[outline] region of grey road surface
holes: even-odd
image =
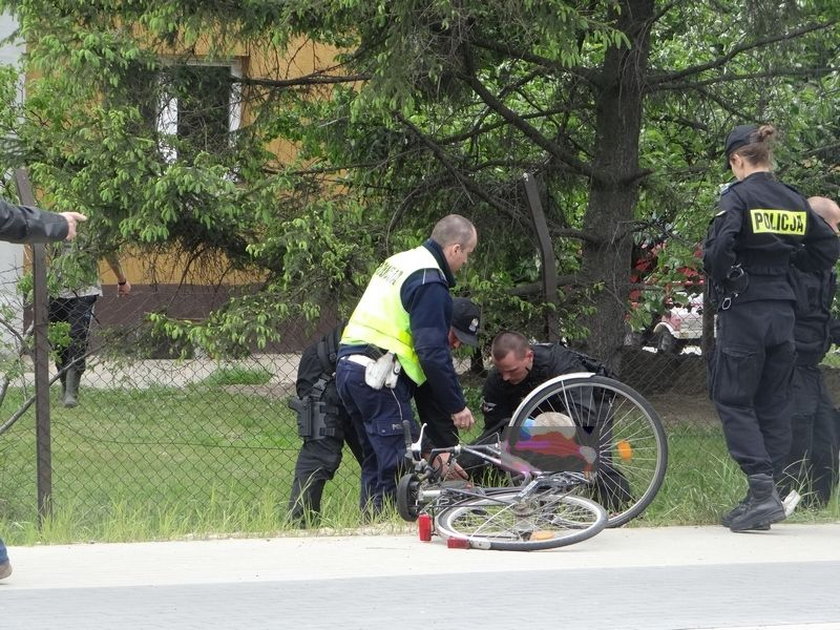
[[[15,574],[0,583],[0,630],[76,629],[299,628],[393,629],[432,626],[436,628],[691,629],[840,630],[840,525],[781,525],[766,533],[733,534],[719,527],[632,528],[606,531],[578,545],[551,551],[530,553],[447,549],[438,539],[424,544],[411,534],[300,537],[127,544],[100,544],[11,548]]]

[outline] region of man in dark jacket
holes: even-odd
[[[514,412],[525,397],[536,388],[554,377],[579,372],[593,372],[607,376],[612,376],[608,368],[602,363],[593,358],[567,347],[561,343],[531,344],[525,336],[517,332],[505,331],[496,336],[491,344],[491,358],[493,365],[485,380],[482,395],[482,411],[484,418],[484,427],[481,435],[473,443],[478,444],[495,442],[502,435]],[[608,465],[609,459],[603,458],[597,479],[598,500],[609,510],[616,510],[631,498],[630,488],[624,475],[614,466]],[[459,456],[458,462],[474,477],[488,472],[487,464],[475,456],[467,454]]]
[[[0,240],[18,243],[29,243],[68,240],[73,239],[76,235],[77,224],[86,220],[86,216],[77,212],[55,213],[47,212],[32,207],[11,205],[0,199]],[[0,538],[0,580],[8,577],[12,571],[5,544]]]
[[[796,361],[793,378],[792,442],[782,487],[787,491],[786,510],[791,512],[801,494],[807,504],[822,507],[827,504],[838,481],[838,442],[836,413],[819,365],[832,343],[839,343],[837,321],[831,318],[831,310],[836,290],[836,278],[833,270],[803,272],[793,267],[791,272],[797,297],[794,336],[796,347]],[[837,233],[840,222],[840,208],[833,200],[823,197],[812,197],[807,200],[814,211]]]
[[[507,331],[497,335],[491,345],[491,359],[493,364],[484,383],[482,394],[482,411],[484,419],[484,427],[479,440],[501,432],[511,418],[517,406],[532,390],[554,377],[575,372],[589,372],[582,362],[584,356],[559,343],[532,344],[520,333]]]

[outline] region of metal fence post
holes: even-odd
[[[46,252],[44,243],[36,243],[31,245],[33,254],[34,322],[33,326],[35,345],[34,368],[35,384],[37,487],[38,511],[39,524],[52,512],[51,499],[52,494],[51,481],[51,435],[49,389],[48,305],[46,271]],[[21,204],[34,206],[35,202],[27,174],[24,169],[16,169],[15,178]]]

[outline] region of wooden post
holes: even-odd
[[[558,279],[555,257],[546,219],[535,180],[532,174],[525,172],[523,176],[525,189],[538,242],[542,266],[543,289],[546,301],[555,307],[546,313],[545,322],[547,330],[547,341],[557,341],[560,337],[558,329],[557,300],[557,283]]]
[[[52,513],[51,500],[52,491],[51,484],[51,428],[49,394],[49,352],[48,329],[48,304],[46,270],[46,252],[44,243],[33,243],[31,246],[33,254],[34,323],[33,328],[35,345],[34,366],[35,388],[37,485],[38,514],[39,524]],[[35,202],[28,176],[24,169],[17,169],[14,174],[20,200],[23,205],[35,206]]]

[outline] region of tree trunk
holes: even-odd
[[[585,242],[583,248],[583,269],[587,282],[593,284],[592,313],[585,318],[590,332],[586,348],[591,354],[608,361],[616,367],[625,333],[625,316],[627,310],[633,236],[632,228],[640,178],[639,163],[639,143],[649,43],[649,29],[654,7],[654,0],[622,0],[617,23],[619,29],[627,35],[631,47],[611,48],[606,54],[595,96],[597,100],[596,137],[593,159],[594,172],[584,228],[589,233],[598,237],[596,242]]]

